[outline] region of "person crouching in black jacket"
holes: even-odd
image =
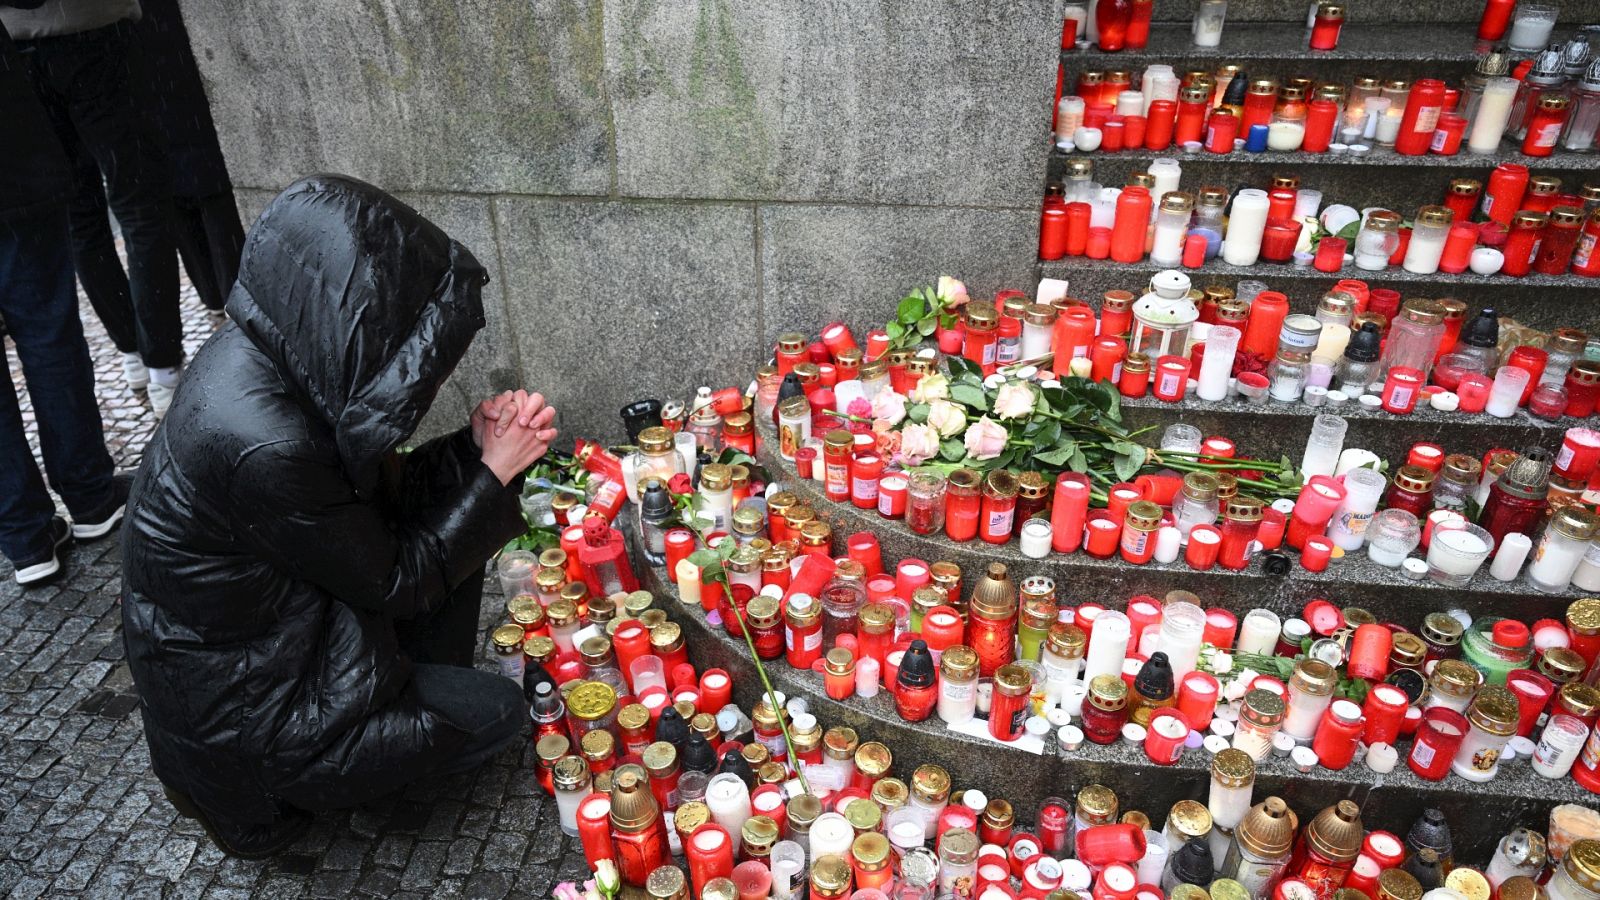
[[[467,428],[398,455],[484,321],[480,295],[487,273],[470,252],[408,206],[370,185],[334,175],[297,181],[271,203],[248,234],[239,277],[226,304],[231,321],[202,347],[148,449],[132,490],[123,537],[124,632],[130,669],[139,692],[152,766],[179,812],[198,819],[223,850],[244,857],[269,856],[299,836],[307,813],[357,805],[413,781],[475,768],[518,739],[528,718],[521,690],[511,679],[471,669],[485,561],[526,527],[518,507],[522,475],[554,439],[553,412],[537,394],[504,395],[480,405]]]

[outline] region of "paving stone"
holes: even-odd
[[[317,873],[310,881],[307,891],[308,897],[330,900],[347,897],[354,891],[360,874],[353,871],[326,871]]]
[[[442,871],[447,875],[464,875],[473,871],[477,854],[482,844],[479,840],[468,837],[461,837],[451,843]]]
[[[511,871],[521,865],[528,849],[529,839],[524,835],[503,832],[492,835],[484,848],[482,866],[485,870],[498,871]]]
[[[402,887],[409,889],[425,889],[433,887],[439,881],[440,871],[446,859],[449,845],[442,842],[422,842],[415,847],[402,876]]]
[[[466,896],[474,898],[484,898],[484,900],[496,900],[505,896],[510,891],[512,884],[512,877],[506,873],[494,872],[485,872],[472,876],[466,883],[464,890]]]
[[[145,874],[175,882],[180,878],[194,857],[198,845],[196,841],[185,838],[171,838],[163,843],[145,870]]]

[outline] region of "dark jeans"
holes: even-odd
[[[93,367],[79,317],[68,248],[66,211],[59,207],[32,216],[0,218],[0,311],[22,363],[49,480],[75,517],[88,521],[99,521],[115,501],[112,460],[106,448],[94,388]],[[8,378],[0,392],[0,552],[14,562],[37,562],[48,556],[51,549],[49,523],[56,510],[30,452],[15,387]]]
[[[125,22],[78,34],[16,42],[28,62],[34,86],[64,147],[78,159],[93,159],[125,239],[129,265],[123,286],[110,270],[122,268],[111,247],[103,202],[94,201],[85,165],[74,165],[76,187],[72,210],[72,244],[76,266],[99,316],[110,314],[118,324],[106,323],[120,349],[129,332],[127,310],[131,307],[131,331],[146,365],[169,368],[181,364],[182,336],[178,305],[177,257],[172,232],[171,180],[167,159],[146,129],[148,117],[136,104],[130,90],[127,39],[132,24]],[[95,180],[92,191],[102,190]]]

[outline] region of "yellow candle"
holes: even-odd
[[[685,559],[678,562],[674,574],[680,597],[681,602],[686,605],[697,606],[701,604],[701,590],[700,567]]]

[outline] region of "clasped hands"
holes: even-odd
[[[558,432],[552,425],[556,411],[554,407],[547,405],[541,394],[519,390],[508,391],[480,403],[473,411],[470,418],[472,439],[482,452],[481,460],[503,484],[508,484],[545,454]]]

